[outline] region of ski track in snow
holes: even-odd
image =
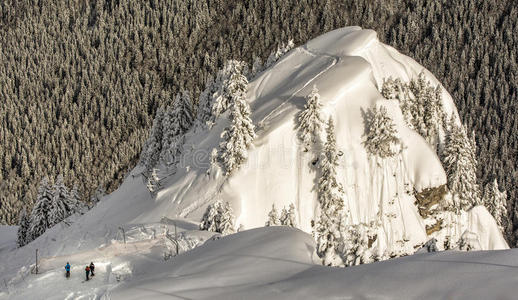
[[[297,90],[289,97],[275,108],[260,121],[259,122],[259,128],[262,128],[262,132],[264,129],[269,123],[267,122],[282,113],[281,107],[282,109],[285,105],[285,104],[292,100],[297,94],[309,85],[316,79],[336,65],[340,58],[339,56],[335,56],[324,53],[320,53],[314,52],[305,45],[295,49],[301,49],[305,53],[313,57],[321,56],[333,59],[332,60],[331,64],[323,70],[321,71],[310,79]],[[260,135],[261,131],[256,134]],[[253,95],[257,98],[257,94]]]

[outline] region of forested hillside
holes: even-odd
[[[298,44],[329,30],[348,25],[356,25],[376,30],[381,40],[415,59],[435,74],[453,96],[464,123],[475,132],[479,162],[478,176],[481,184],[492,182],[496,173],[499,185],[508,191],[508,209],[516,228],[518,224],[515,205],[518,194],[514,185],[518,179],[517,144],[518,69],[516,60],[518,9],[511,1],[456,0],[452,1],[310,0],[293,1],[269,0],[234,1],[222,0],[124,1],[6,0],[0,3],[0,176],[1,223],[17,223],[19,210],[25,206],[32,206],[39,182],[45,176],[53,178],[62,173],[68,186],[78,183],[84,201],[100,186],[110,191],[116,188],[128,170],[136,164],[156,110],[160,105],[169,104],[181,90],[190,91],[194,109],[207,77],[217,71],[228,58],[246,60],[251,66],[256,56],[264,60],[277,45],[292,38]],[[509,225],[508,238],[514,244],[513,230]]]

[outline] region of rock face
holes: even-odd
[[[332,116],[336,129],[337,146],[341,154],[338,169],[338,175],[346,196],[345,203],[350,209],[352,223],[377,221],[379,225],[376,241],[378,248],[388,250],[397,243],[404,243],[410,246],[422,245],[429,239],[423,214],[445,194],[446,176],[436,153],[419,134],[406,126],[398,101],[384,99],[379,91],[385,78],[392,77],[408,81],[422,72],[433,85],[440,85],[435,77],[414,61],[379,41],[374,31],[351,26],[327,33],[289,52],[270,68],[260,74],[249,83],[247,97],[256,129],[257,137],[248,153],[248,161],[230,177],[225,177],[219,169],[210,164],[210,153],[219,145],[221,133],[228,122],[224,115],[211,130],[187,133],[182,161],[175,174],[164,178],[162,184],[165,188],[158,193],[153,208],[141,214],[134,220],[140,222],[155,221],[164,215],[200,219],[207,205],[219,199],[230,202],[237,217],[236,224],[248,228],[264,226],[273,203],[279,210],[293,203],[296,209],[298,227],[307,232],[312,232],[311,222],[318,215],[315,184],[317,175],[312,164],[317,154],[304,151],[298,140],[298,115],[304,106],[306,97],[315,85],[320,92],[325,120]],[[391,158],[381,159],[367,155],[363,143],[366,131],[365,112],[375,106],[383,106],[394,123],[404,148],[401,153]],[[450,95],[443,88],[442,93],[443,108],[446,114],[458,117]],[[164,167],[161,174],[171,173]]]

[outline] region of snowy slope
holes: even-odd
[[[462,252],[452,251],[422,254],[354,267],[342,268],[322,267],[314,256],[315,245],[311,236],[299,230],[286,227],[267,227],[242,232],[216,240],[211,240],[189,252],[180,255],[168,261],[164,261],[161,256],[164,245],[158,240],[149,239],[127,244],[115,243],[101,250],[78,252],[69,256],[56,258],[45,262],[40,275],[27,275],[15,282],[9,282],[9,291],[0,290],[0,299],[233,299],[441,299],[513,299],[518,291],[518,278],[516,274],[518,250]],[[82,266],[92,259],[96,264],[96,275],[90,282],[84,282]],[[72,278],[64,279],[61,263],[68,259],[72,265]],[[202,231],[192,235],[204,235]]]
[[[141,299],[145,298],[162,299],[180,298],[187,299],[368,299],[513,299],[518,291],[518,279],[514,274],[518,265],[516,261],[518,254],[516,250],[484,252],[445,252],[433,254],[420,254],[378,263],[346,268],[331,268],[315,265],[312,256],[314,245],[310,236],[289,228],[276,227],[253,230],[226,237],[220,240],[208,243],[180,257],[170,265],[159,264],[151,267],[153,274],[117,287],[109,293],[111,299]]]

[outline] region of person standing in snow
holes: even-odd
[[[66,273],[66,278],[69,278],[70,276],[70,268],[71,268],[69,263],[68,261],[65,267]]]
[[[93,277],[95,275],[94,272],[95,267],[93,263],[94,262],[91,262],[89,267],[90,267],[91,276]]]
[[[89,279],[90,269],[91,268],[87,265],[85,269],[86,275],[86,281],[90,280]]]

